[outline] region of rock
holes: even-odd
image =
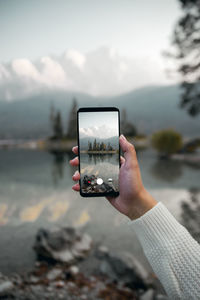
[[[30,285],[30,289],[33,294],[36,295],[41,295],[39,294],[43,293],[43,286],[41,285]]]
[[[69,273],[70,272],[72,276],[73,274],[73,276],[79,273],[79,268],[78,267],[74,265],[73,267],[72,265],[69,269]]]
[[[101,258],[102,257],[106,256],[109,252],[109,250],[106,246],[102,245],[98,247],[96,253],[97,257]]]
[[[143,266],[131,253],[127,252],[123,252],[121,255],[121,259],[132,269],[134,270],[134,271],[137,275],[139,277],[145,282],[147,283],[149,280],[149,274]]]
[[[113,269],[111,265],[107,260],[103,260],[100,265],[100,269],[99,267],[100,273],[101,273],[108,276],[109,277],[113,279],[111,280],[117,280],[118,278],[118,277],[116,273]]]
[[[154,290],[152,289],[150,289],[146,291],[140,298],[140,300],[153,300],[154,298]]]
[[[67,284],[67,288],[71,289],[75,289],[76,287],[75,283],[71,281],[70,280]]]
[[[41,280],[37,277],[33,275],[31,275],[29,279],[30,283],[38,283],[38,281]]]
[[[63,288],[65,285],[64,281],[60,281],[62,280],[58,281],[55,283],[55,286],[58,288]]]
[[[22,277],[18,274],[14,274],[11,279],[11,280],[14,285],[20,286],[23,282]]]
[[[40,267],[41,263],[38,261],[36,261],[35,264],[36,267]]]
[[[74,247],[72,249],[73,254],[77,257],[83,257],[83,258],[85,257],[85,253],[90,251],[91,247],[92,240],[90,236],[87,234],[83,234],[85,235],[82,235],[81,239],[76,241],[74,244]]]
[[[67,228],[62,228],[51,231],[43,229],[40,229],[37,234],[35,243],[34,248],[39,258],[42,259],[57,261],[66,263],[70,265],[79,259],[83,258],[87,255],[91,248],[92,244],[92,240],[90,236],[86,234],[81,234],[77,229],[69,227],[65,227]]]
[[[115,281],[119,281],[121,282],[128,287],[132,289],[139,289],[146,290],[147,288],[147,283],[144,279],[147,273],[143,274],[142,272],[138,272],[133,264],[131,266],[130,260],[126,261],[123,257],[123,259],[116,256],[112,256],[108,253],[107,255],[102,261],[99,269],[100,273],[105,275],[109,278]]]
[[[62,272],[62,270],[57,268],[55,268],[51,270],[47,273],[47,276],[46,276],[49,281],[53,281],[60,276],[61,276]]]
[[[169,300],[169,299],[166,295],[158,294],[155,296],[155,300]]]
[[[14,287],[13,283],[11,281],[7,280],[0,283],[0,295],[2,296],[6,294],[11,291]]]
[[[85,295],[81,295],[80,298],[82,300],[87,300],[89,298]]]

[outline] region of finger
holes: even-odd
[[[72,148],[72,152],[77,155],[78,155],[78,146],[75,146]]]
[[[76,171],[72,177],[73,180],[75,181],[80,180],[80,175],[79,171]]]
[[[121,167],[125,162],[125,158],[122,156],[120,156],[120,161]]]
[[[121,149],[123,150],[124,154],[125,160],[127,164],[131,164],[133,162],[137,161],[136,152],[134,146],[130,143],[128,142],[126,138],[122,135],[121,135],[119,140],[120,142]]]
[[[73,184],[72,189],[75,191],[80,191],[80,184],[78,183],[74,185]]]
[[[71,165],[72,166],[78,166],[79,164],[79,159],[80,158],[76,157],[75,158],[69,161],[69,162]]]

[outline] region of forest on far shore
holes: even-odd
[[[115,149],[111,146],[110,142],[106,145],[105,143],[101,142],[101,143],[96,141],[96,140],[95,138],[93,143],[89,141],[88,142],[88,152],[93,151],[114,151]]]

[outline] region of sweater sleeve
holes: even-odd
[[[155,273],[161,282],[170,300],[175,299],[187,300],[192,299],[200,299],[200,245],[192,237],[186,229],[177,221],[163,204],[160,202],[141,217],[134,221],[130,221],[130,225],[135,231],[143,248],[145,254]]]

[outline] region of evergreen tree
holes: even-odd
[[[129,136],[136,136],[137,132],[137,130],[135,126],[127,120],[127,114],[125,109],[122,110],[121,123],[121,131],[124,135]]]
[[[100,144],[98,142],[96,145],[96,150],[99,151],[100,149]]]
[[[88,150],[91,151],[92,151],[92,143],[88,141]]]
[[[66,135],[68,139],[69,138],[75,139],[77,135],[77,102],[76,98],[73,98],[72,107],[69,114],[69,119],[67,133]]]
[[[61,139],[63,136],[63,131],[62,120],[60,112],[58,111],[54,119],[54,137],[57,139]]]
[[[107,147],[108,151],[112,151],[113,149],[113,148],[110,143],[111,142],[109,142]]]
[[[179,0],[183,11],[182,15],[178,21],[174,29],[172,45],[175,46],[175,53],[168,53],[168,55],[176,59],[178,63],[178,71],[182,78],[182,82],[181,86],[183,92],[181,96],[181,106],[187,110],[190,115],[194,116],[200,113],[200,0]]]
[[[93,143],[93,150],[96,151],[97,145],[96,138]]]
[[[100,149],[101,151],[104,150],[104,145],[102,141],[100,144]]]
[[[49,118],[51,130],[51,135],[53,133],[54,135],[54,129],[55,115],[55,109],[53,103],[51,103],[50,109],[50,113]]]

